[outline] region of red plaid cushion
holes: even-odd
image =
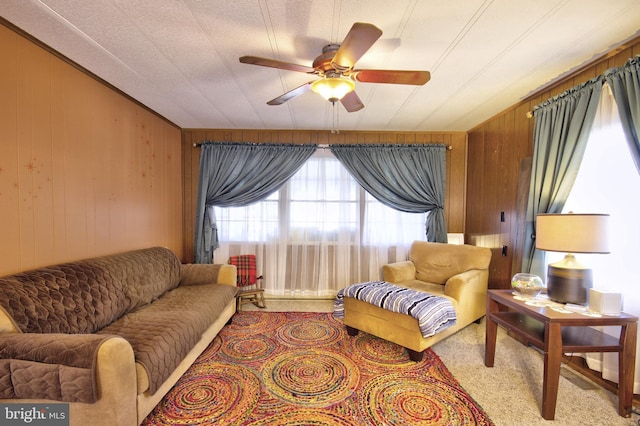
[[[237,284],[239,287],[257,284],[256,261],[255,255],[249,254],[251,255],[243,255],[231,256],[229,260],[229,264],[235,265],[237,269]]]

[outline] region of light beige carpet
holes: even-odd
[[[432,347],[463,387],[482,407],[497,426],[526,425],[551,425],[555,426],[574,425],[604,426],[609,425],[637,426],[638,416],[634,414],[630,419],[617,415],[617,396],[596,385],[565,367],[560,379],[555,417],[554,421],[543,420],[540,413],[542,394],[543,355],[534,349],[526,347],[499,329],[494,367],[488,368],[484,366],[484,353],[485,325],[483,320],[481,324],[473,324]],[[564,375],[576,377],[570,380]]]

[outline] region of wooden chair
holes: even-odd
[[[241,312],[242,304],[251,303],[260,308],[266,308],[264,297],[264,289],[262,283],[263,279],[262,275],[257,276],[256,267],[256,259],[254,254],[231,256],[229,260],[229,264],[235,265],[237,269],[237,285],[239,289],[237,297],[237,312]]]

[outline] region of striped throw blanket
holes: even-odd
[[[334,316],[338,318],[344,318],[344,297],[349,297],[369,303],[393,312],[409,315],[413,317],[418,321],[420,330],[424,338],[430,337],[456,323],[456,314],[452,304],[447,298],[398,286],[384,281],[375,281],[351,285],[339,291],[336,297],[334,307]]]

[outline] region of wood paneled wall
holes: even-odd
[[[181,141],[180,129],[23,35],[0,23],[0,171],[0,276],[50,264],[156,245],[166,246],[182,256],[183,239],[182,226]]]
[[[262,143],[328,144],[362,144],[443,143],[451,147],[447,152],[447,189],[445,209],[448,232],[464,232],[465,215],[467,152],[467,136],[465,132],[452,132],[448,133],[436,132],[360,132],[342,131],[336,134],[325,131],[249,130],[228,130],[184,129],[183,134],[183,189],[185,196],[184,209],[184,235],[185,245],[183,249],[186,259],[193,259],[193,250],[196,197],[198,184],[200,148],[194,147],[193,144],[205,141],[216,141]]]
[[[527,117],[527,113],[542,102],[592,78],[600,75],[607,69],[624,65],[628,59],[640,53],[640,38],[632,41],[522,101],[471,130],[468,135],[468,161],[466,233],[468,241],[472,244],[490,247],[493,253],[490,270],[490,288],[510,288],[510,277],[521,269],[523,239],[530,236],[523,235],[521,215],[528,187],[528,176],[524,175],[521,184],[525,183],[526,191],[518,191],[521,169],[526,170],[527,161],[531,158],[533,146],[533,119]],[[506,256],[502,255],[502,246],[507,246]],[[501,212],[504,212],[504,222],[501,222]]]

